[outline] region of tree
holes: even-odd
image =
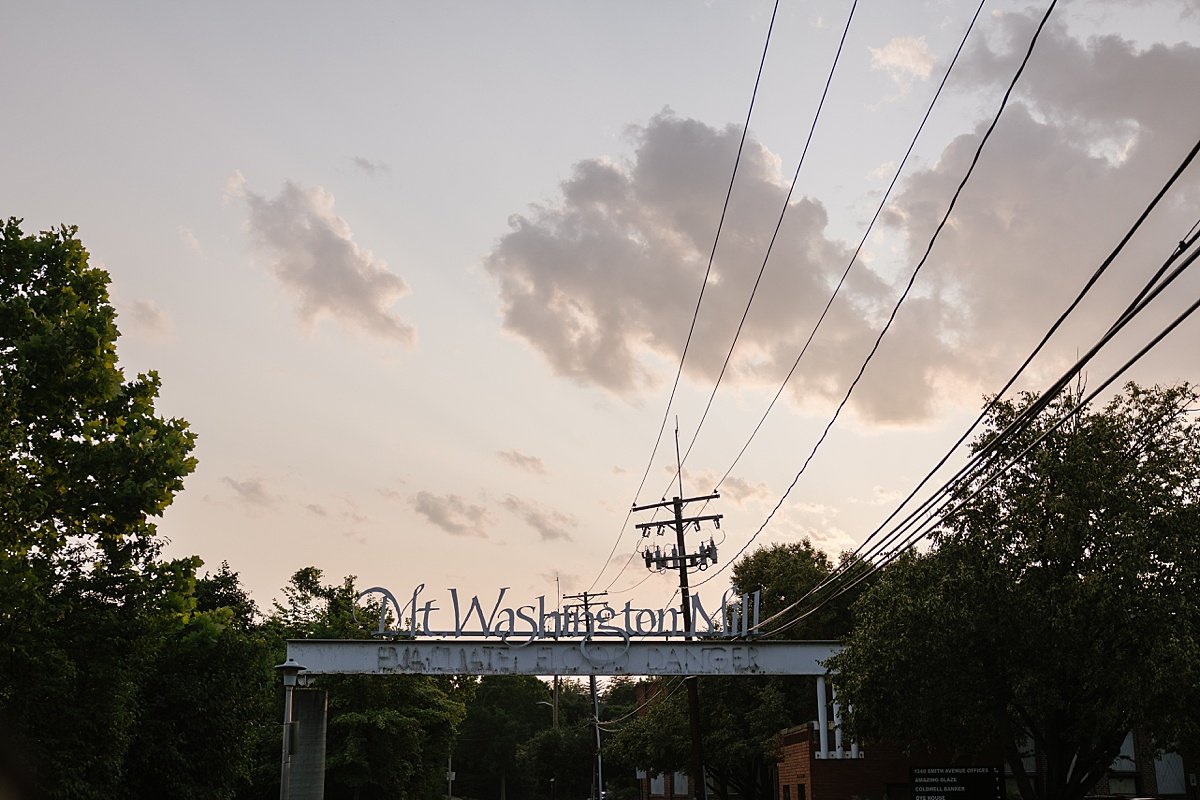
[[[126,759],[126,778],[132,798],[230,799],[251,786],[255,766],[255,748],[263,739],[270,741],[272,776],[278,771],[278,716],[274,716],[274,699],[278,691],[272,648],[256,625],[256,609],[237,576],[225,562],[217,572],[197,579],[190,612],[164,627],[162,641],[141,682],[138,725]]]
[[[550,693],[547,684],[535,677],[518,675],[489,675],[481,678],[478,682],[455,748],[456,770],[459,774],[461,791],[468,796],[510,800],[528,797],[536,787],[531,775],[518,768],[518,750],[537,734],[549,727],[549,710],[538,704],[549,701]]]
[[[1188,416],[1198,395],[1188,386],[1145,389],[1132,384],[1100,411],[1088,409],[1047,436],[1006,471],[993,467],[956,493],[961,500],[978,490],[960,512],[946,519],[927,554],[911,554],[891,566],[858,606],[858,625],[834,665],[842,696],[853,709],[850,722],[860,736],[981,750],[1002,748],[1024,800],[1079,800],[1104,774],[1129,729],[1145,729],[1163,746],[1196,734],[1187,710],[1197,697],[1200,644],[1200,553],[1196,533],[1200,524],[1200,429]],[[1060,399],[1025,432],[1000,446],[1000,465],[1016,457],[1056,422],[1077,398]],[[1036,398],[1026,395],[1017,402],[998,402],[989,412],[986,431],[972,445],[977,452]],[[1022,758],[1033,747],[1046,767],[1042,773],[1026,771]]]
[[[552,724],[552,710],[543,706],[538,709],[540,720],[534,733],[517,747],[516,769],[525,780],[526,796],[540,800],[579,800],[591,796],[594,781],[595,743],[590,692],[586,684],[560,678],[557,727]],[[605,784],[612,786],[612,765],[604,762]],[[543,685],[543,696],[550,697],[551,687]],[[468,729],[464,726],[464,748]]]
[[[439,796],[443,790],[446,761],[454,735],[466,712],[463,700],[465,694],[451,678],[425,675],[400,675],[383,677],[364,675],[322,676],[316,685],[329,691],[325,795],[332,800],[386,797],[402,800]],[[368,639],[379,607],[357,605],[353,576],[345,578],[340,584],[324,584],[321,569],[307,567],[295,573],[264,627],[276,646],[274,656],[282,660],[286,638]],[[277,791],[279,739],[277,727],[270,742],[262,748],[259,789],[273,780]],[[276,682],[271,690],[274,698],[273,720],[282,716],[282,694]]]
[[[772,770],[778,758],[778,732],[816,717],[815,681],[811,678],[792,676],[701,677],[699,686],[705,766],[719,797],[772,798],[775,792]],[[832,571],[830,559],[807,539],[797,543],[761,547],[734,565],[731,584],[738,595],[761,592],[761,615],[764,620],[800,600]],[[643,714],[622,724],[611,746],[617,757],[660,773],[685,770],[689,764],[690,744],[685,697],[674,682],[664,682],[655,687],[661,699],[648,701]],[[849,604],[854,595],[846,595],[780,633],[788,638],[827,639],[839,638],[850,630]],[[765,631],[793,619],[786,612],[775,623],[764,626]]]
[[[191,455],[194,437],[183,420],[162,418],[154,410],[160,380],[152,371],[127,382],[117,364],[115,312],[107,297],[108,274],[90,265],[74,228],[63,227],[34,236],[23,235],[18,220],[10,218],[0,229],[0,503],[0,710],[13,728],[17,744],[28,753],[43,789],[56,798],[125,796],[126,753],[136,734],[142,680],[164,631],[185,614],[198,559],[160,561],[162,541],[152,520],[165,510],[196,464]]]

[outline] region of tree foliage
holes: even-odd
[[[1025,800],[1075,800],[1088,792],[1115,757],[1128,730],[1137,727],[1148,731],[1163,745],[1195,734],[1186,709],[1196,702],[1200,659],[1200,549],[1195,532],[1200,528],[1200,430],[1188,414],[1197,396],[1189,386],[1146,389],[1131,384],[1105,407],[1072,418],[1002,472],[993,469],[959,492],[960,499],[979,492],[935,534],[931,551],[895,562],[862,601],[853,635],[835,664],[844,698],[854,708],[851,722],[861,735],[982,749],[1002,746]],[[1029,430],[1002,445],[998,465],[1018,456],[1064,414],[1074,398],[1057,401]],[[1028,395],[1017,402],[1000,402],[988,414],[987,429],[974,444],[976,452],[1035,400]],[[1031,743],[1043,760],[1043,773],[1026,773],[1021,758]]]
[[[699,679],[702,734],[706,767],[719,797],[770,798],[774,796],[773,767],[778,759],[778,735],[781,730],[816,718],[815,682],[812,678],[781,676],[741,676],[734,678],[709,677]],[[688,770],[691,749],[685,693],[678,682],[662,681],[649,690],[658,696],[646,703],[643,713],[622,724],[612,743],[611,750],[621,758],[658,773]],[[802,598],[833,570],[829,557],[807,541],[761,547],[734,565],[732,583],[736,594],[761,593],[760,614],[764,621]],[[786,630],[786,638],[835,639],[848,632],[850,595],[846,595]],[[778,622],[792,619],[786,612]]]
[[[187,621],[197,559],[160,560],[161,544],[153,519],[164,511],[194,467],[193,436],[185,421],[160,417],[153,409],[160,382],[152,371],[127,381],[117,364],[115,312],[107,297],[108,274],[88,265],[88,254],[70,227],[26,237],[16,219],[6,221],[0,237],[0,707],[32,761],[42,787],[56,797],[125,797],[127,756],[137,736],[144,684],[163,638]]]
[[[445,764],[455,732],[465,716],[465,694],[451,678],[423,675],[376,676],[372,675],[322,676],[316,685],[329,693],[326,762],[326,796],[332,800],[386,797],[402,800],[438,796],[444,789]],[[379,608],[358,606],[353,577],[347,577],[339,584],[324,584],[322,571],[312,566],[296,571],[264,627],[276,643],[276,656],[282,661],[284,641],[289,638],[369,639],[372,619],[377,617]],[[275,752],[270,760],[263,751],[258,762],[271,764],[277,791],[279,738],[277,729],[263,750]],[[276,701],[275,720],[282,714],[281,700]]]

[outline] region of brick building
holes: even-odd
[[[914,767],[992,767],[1004,771],[1002,753],[998,747],[994,752],[956,757],[949,753],[914,751],[899,743],[876,743],[865,746],[843,741],[840,709],[835,695],[826,694],[825,680],[818,677],[817,684],[819,720],[780,732],[775,785],[775,800],[912,800],[910,780]],[[1176,753],[1157,754],[1150,738],[1142,733],[1130,733],[1106,775],[1089,794],[1097,798],[1162,798],[1169,800],[1200,800],[1197,779],[1200,764],[1188,763]],[[639,771],[640,800],[677,800],[688,797],[686,774],[654,775]],[[1025,771],[1037,780],[1038,759],[1032,755],[1024,762]],[[638,700],[643,703],[658,690],[656,685],[639,687]],[[1020,797],[1014,780],[1007,776],[1004,789],[1009,798]]]

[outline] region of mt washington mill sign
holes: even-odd
[[[511,597],[506,586],[489,595],[466,595],[453,587],[435,595],[422,583],[401,598],[385,587],[370,587],[356,597],[379,614],[370,640],[290,640],[287,656],[304,674],[400,674],[491,675],[495,674],[556,675],[688,675],[825,674],[823,663],[840,648],[836,643],[767,641],[757,637],[761,595],[725,592],[718,601],[707,604],[696,594],[689,597],[691,629],[686,629],[682,608],[635,607],[633,600],[617,606],[601,601],[562,606],[542,594],[524,602]]]
[[[508,598],[509,587],[500,588],[495,597],[482,600],[479,595],[461,596],[456,588],[449,588],[443,598],[423,598],[426,586],[420,583],[402,605],[390,590],[379,586],[366,589],[355,598],[378,597],[379,621],[373,635],[380,638],[413,638],[420,637],[497,639],[504,644],[519,646],[538,641],[568,639],[617,639],[627,643],[634,638],[729,638],[754,636],[759,620],[760,592],[739,596],[728,590],[721,597],[719,603],[706,607],[698,594],[690,597],[692,630],[684,630],[681,609],[635,607],[632,600],[619,607],[600,601],[593,607],[581,605],[547,606],[546,595],[540,595],[525,604],[517,604]]]

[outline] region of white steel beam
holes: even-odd
[[[407,674],[474,675],[513,674],[536,675],[825,675],[823,663],[842,648],[838,643],[825,641],[730,641],[726,640],[670,641],[565,641],[541,640],[522,645],[505,644],[497,640],[430,639],[421,638],[409,640],[288,640],[287,656],[305,667],[305,674]]]

